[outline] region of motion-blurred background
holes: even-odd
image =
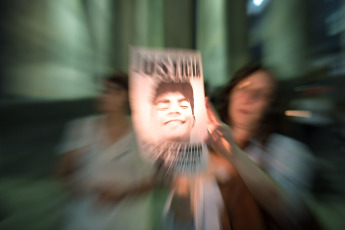
[[[281,93],[287,116],[279,128],[283,134],[291,136],[307,144],[321,163],[313,191],[315,198],[310,201],[313,211],[324,228],[338,230],[345,229],[345,19],[345,0],[337,0],[147,0],[6,0],[0,2],[0,161],[0,229],[59,229],[65,196],[60,185],[53,177],[53,170],[57,160],[56,148],[62,135],[64,126],[71,119],[94,113],[93,101],[99,90],[100,79],[113,71],[128,71],[128,46],[198,49],[202,53],[205,84],[208,96],[213,97],[237,69],[250,60],[259,60],[274,70],[282,86]]]

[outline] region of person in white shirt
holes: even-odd
[[[102,114],[72,121],[67,128],[64,140],[60,147],[61,160],[57,168],[57,174],[63,181],[71,196],[67,205],[65,225],[64,229],[79,230],[112,230],[116,229],[123,230],[152,229],[151,202],[151,190],[154,185],[153,177],[154,173],[152,165],[144,161],[140,155],[137,146],[135,134],[132,128],[131,120],[128,114],[128,83],[127,76],[117,74],[105,80],[105,90],[99,98],[97,105]]]

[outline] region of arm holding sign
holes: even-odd
[[[220,121],[220,120],[209,102],[207,102],[207,109],[210,127],[210,137],[208,141],[211,148],[225,157],[235,168],[257,201],[263,207],[278,219],[283,219],[286,208],[288,205],[288,200],[284,191],[279,185],[262,170],[253,162],[241,148],[237,145],[232,136],[230,127]]]
[[[278,223],[281,228],[290,228],[299,229],[309,214],[308,210],[302,197],[308,192],[312,179],[314,162],[312,156],[304,145],[288,137],[273,133],[273,126],[269,125],[274,114],[272,109],[277,88],[276,80],[270,71],[257,64],[251,64],[239,70],[224,89],[220,99],[220,118],[208,101],[206,104],[208,116],[209,144],[214,150],[222,155],[235,169],[260,207],[264,210]]]

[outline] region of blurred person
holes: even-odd
[[[207,173],[198,175],[193,180],[183,178],[175,189],[179,191],[179,196],[171,201],[168,212],[170,216],[169,229],[194,229],[211,230],[224,229],[240,230],[253,229],[257,230],[272,229],[320,229],[307,206],[304,199],[312,184],[316,162],[306,146],[295,140],[274,132],[273,115],[277,89],[277,83],[272,73],[258,64],[251,64],[240,69],[226,87],[221,95],[219,107],[220,118],[208,101],[206,104],[208,116],[209,144],[210,152],[208,169]],[[199,190],[193,190],[193,186],[199,188]]]
[[[137,148],[135,136],[128,112],[128,77],[122,74],[117,74],[105,79],[105,90],[100,97],[97,105],[102,114],[76,120],[68,125],[66,138],[62,144],[60,152],[64,153],[57,169],[57,174],[63,179],[71,195],[71,199],[68,203],[65,229],[76,230],[80,229],[87,230],[119,229],[123,230],[138,229],[152,229],[151,222],[150,191],[153,186],[153,171],[151,166],[142,160]]]
[[[286,136],[275,133],[272,115],[273,107],[276,98],[277,88],[277,83],[272,73],[258,64],[249,64],[236,72],[234,77],[224,89],[219,102],[219,117],[210,104],[206,104],[209,120],[210,146],[213,151],[211,155],[214,172],[223,200],[221,219],[222,229],[302,229],[306,228],[319,229],[304,201],[304,197],[311,187],[314,174],[315,162],[313,157],[306,146],[299,142]],[[205,195],[204,199],[211,199]],[[204,216],[208,216],[207,209]]]
[[[172,82],[160,82],[156,88],[152,103],[153,105],[152,112],[152,116],[156,124],[155,127],[160,136],[160,142],[168,141],[169,142],[189,142],[192,129],[195,123],[194,108],[194,100],[193,89],[190,83]]]

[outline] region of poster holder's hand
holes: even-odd
[[[209,101],[207,97],[205,100],[208,121],[207,123],[207,127],[209,135],[208,134],[207,144],[215,150],[220,152],[223,155],[228,158],[230,154],[231,157],[231,151],[233,146],[237,146],[232,136],[230,127],[221,121],[218,115],[212,105]]]

